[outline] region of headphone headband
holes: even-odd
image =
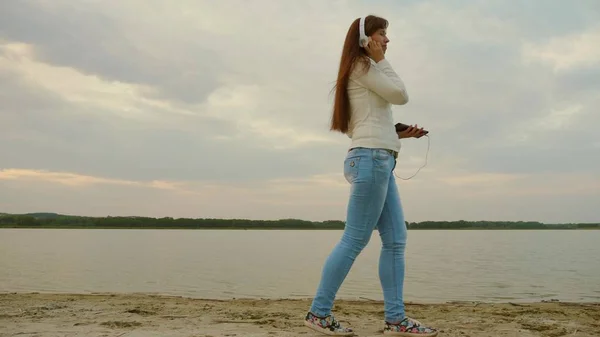
[[[359,26],[359,45],[360,47],[364,47],[368,42],[368,37],[366,36],[365,27],[365,22],[366,18],[365,17],[361,17],[360,19]]]

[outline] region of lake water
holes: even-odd
[[[137,292],[166,294],[202,298],[306,298],[314,295],[324,260],[338,240],[343,231],[279,230],[126,230],[91,229],[0,229],[0,292]],[[521,231],[483,230],[410,230],[406,255],[407,263],[405,286],[405,300],[421,302],[471,301],[506,301],[523,302],[556,299],[563,301],[600,302],[600,230],[525,230]],[[356,298],[382,299],[377,268],[381,242],[375,231],[373,238],[358,259],[339,292],[338,298]]]

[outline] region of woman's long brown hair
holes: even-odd
[[[335,96],[330,130],[345,133],[348,131],[348,126],[350,118],[350,104],[347,89],[350,76],[355,67],[357,62],[361,62],[364,67],[365,71],[368,71],[370,64],[370,60],[364,49],[359,46],[359,26],[360,18],[355,20],[350,26],[346,35],[341,57],[335,89]],[[386,29],[388,25],[388,21],[380,17],[370,15],[365,18],[365,32],[368,37],[379,29]]]

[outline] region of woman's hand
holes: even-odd
[[[398,136],[398,138],[402,139],[403,138],[419,138],[421,137],[427,133],[423,128],[418,129],[418,125],[414,125],[416,126],[410,126],[406,129],[400,132],[397,132]]]
[[[364,47],[368,56],[374,60],[377,63],[384,59],[384,52],[380,43],[370,38],[368,44]]]

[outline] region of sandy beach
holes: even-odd
[[[65,336],[174,336],[197,337],[242,336],[252,337],[265,336],[323,336],[302,326],[302,319],[309,304],[309,300],[254,300],[240,299],[223,301],[140,294],[101,294],[81,295],[71,294],[5,293],[0,295],[0,336],[42,336],[46,337]],[[407,314],[441,329],[439,336],[459,337],[540,336],[554,337],[563,336],[600,336],[600,304],[550,302],[526,304],[510,303],[497,304],[468,303],[423,304],[407,303]],[[382,303],[378,301],[362,300],[358,301],[338,300],[334,309],[338,318],[356,329],[358,336],[381,336]]]

